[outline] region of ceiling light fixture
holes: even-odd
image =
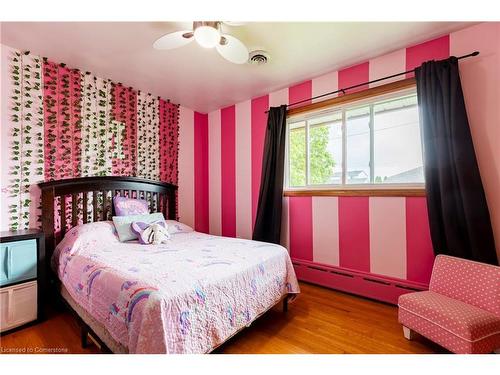
[[[194,21],[192,30],[185,30],[172,32],[161,37],[154,42],[153,47],[159,50],[169,50],[181,47],[188,44],[194,40],[202,47],[207,48],[215,48],[220,55],[225,59],[236,64],[243,64],[247,62],[249,55],[247,47],[237,38],[224,32],[220,29],[223,22],[219,21]]]
[[[221,38],[220,33],[218,29],[218,22],[196,22],[194,26],[194,38],[201,47],[206,48],[213,48],[220,42]]]

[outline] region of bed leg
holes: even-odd
[[[87,326],[86,324],[82,324],[81,329],[81,347],[85,349],[86,348],[88,347],[88,335],[89,331]]]
[[[285,314],[288,310],[288,296],[286,296],[283,300],[283,311]]]

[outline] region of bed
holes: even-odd
[[[150,212],[162,212],[166,219],[177,220],[176,207],[177,187],[170,184],[130,177],[88,177],[41,183],[42,197],[42,227],[46,237],[46,248],[51,261],[51,293],[61,298],[81,321],[83,345],[89,335],[105,351],[116,353],[209,353],[277,304],[282,302],[285,312],[288,301],[300,292],[291,261],[286,249],[278,245],[236,238],[220,237],[194,231],[180,231],[164,244],[144,246],[136,241],[120,242],[111,219],[114,213],[112,199],[116,196],[147,199]]]

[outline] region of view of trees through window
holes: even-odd
[[[322,185],[332,185],[387,184],[396,183],[411,184],[424,182],[420,130],[418,116],[417,98],[415,93],[407,94],[384,100],[376,100],[360,105],[334,109],[329,113],[324,113],[298,120],[290,119],[288,126],[288,187],[302,187]]]
[[[289,130],[289,148],[290,170],[290,182],[291,186],[305,186],[306,182],[306,146],[305,121],[302,126],[294,127]]]

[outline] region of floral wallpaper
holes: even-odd
[[[12,106],[10,142],[11,158],[8,166],[10,179],[9,178],[8,194],[10,195],[9,214],[10,227],[14,230],[27,228],[29,224],[30,214],[40,215],[40,207],[33,207],[30,191],[30,186],[44,179],[44,121],[42,83],[42,63],[40,58],[27,53],[15,52],[12,57],[11,74],[13,91],[11,96]]]
[[[8,162],[9,184],[7,188],[9,196],[9,228],[14,230],[29,228],[33,215],[40,216],[38,182],[50,180],[87,176],[121,175],[136,176],[178,184],[178,138],[179,106],[168,101],[112,81],[95,76],[89,72],[83,72],[26,52],[14,51],[11,57],[10,77],[13,89],[11,97],[11,131],[9,135],[10,158]],[[82,197],[79,197],[78,208],[82,203]]]
[[[137,171],[137,154],[136,150],[137,146],[137,133],[136,129],[137,121],[137,92],[130,88],[126,88],[119,84],[112,84],[112,93],[111,104],[113,109],[112,116],[112,120],[117,126],[116,132],[117,138],[113,140],[115,145],[112,166],[114,175],[136,175]],[[177,148],[177,145],[171,146]]]
[[[137,123],[137,151],[138,149],[137,172],[138,176],[155,180],[159,180],[159,100],[149,94],[139,92],[137,99],[138,116]]]

